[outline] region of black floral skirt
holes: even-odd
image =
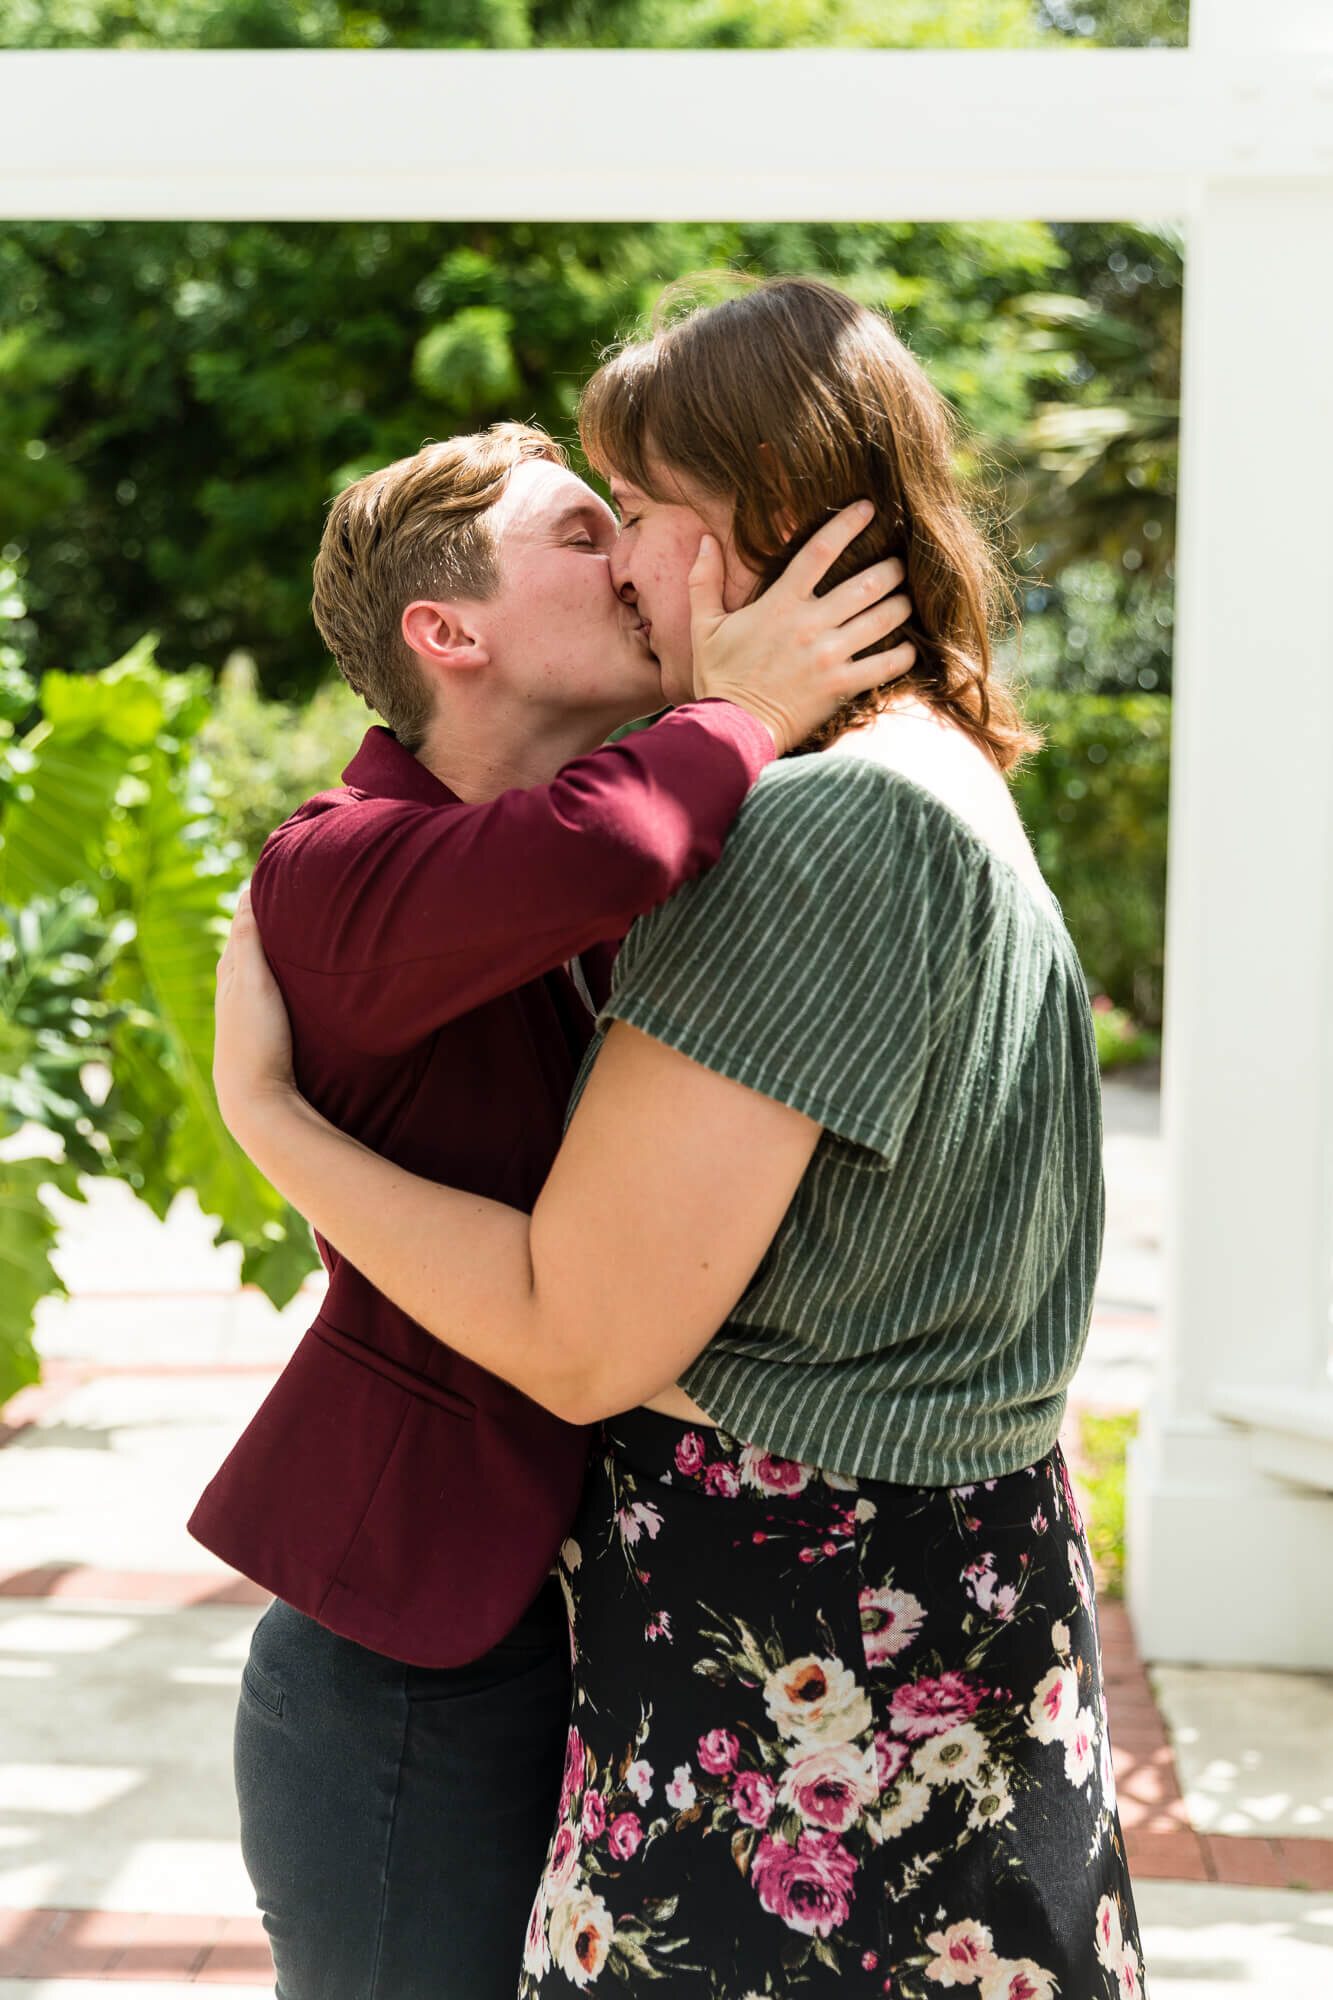
[[[790,1994],[976,2000],[1136,2000],[1144,1992],[1139,1938],[1115,1801],[1087,1550],[1061,1455],[976,1488],[899,1487],[825,1473],[642,1410],[607,1424],[560,1567],[571,1613],[575,1698],[559,1818],[529,1928],[520,1994],[546,2000],[593,1988],[671,2000],[747,2000]]]

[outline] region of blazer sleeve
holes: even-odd
[[[252,897],[264,945],[291,1003],[298,993],[304,1019],[324,1019],[342,1042],[388,1055],[409,1047],[448,1021],[559,966],[596,943],[622,936],[632,922],[717,861],[729,828],[752,785],[774,755],[769,733],[747,712],[725,701],[710,700],[677,710],[653,726],[566,765],[551,783],[476,804],[373,799],[288,822],[268,843],[255,870]]]

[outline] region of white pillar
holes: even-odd
[[[1179,561],[1180,583],[1170,839],[1164,1124],[1168,1163],[1167,1271],[1161,1371],[1130,1468],[1128,1572],[1132,1613],[1142,1651],[1153,1659],[1333,1668],[1333,1404],[1327,1387],[1333,1250],[1333,98],[1330,94],[1328,171],[1282,184],[1242,178],[1269,142],[1263,93],[1238,88],[1231,142],[1237,179],[1215,178],[1200,188],[1187,240]],[[1299,0],[1193,0],[1194,43],[1219,50],[1305,48],[1333,83],[1333,9]]]

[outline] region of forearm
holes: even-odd
[[[233,1122],[234,1135],[267,1178],[358,1271],[442,1342],[509,1382],[555,1413],[579,1422],[587,1401],[590,1356],[562,1336],[557,1314],[544,1309],[534,1277],[529,1216],[496,1201],[424,1180],[383,1158],[331,1124],[292,1089],[275,1087],[248,1100]],[[440,1254],[450,1244],[466,1245],[466,1255]]]

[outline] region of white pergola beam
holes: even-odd
[[[505,220],[1122,218],[1187,214],[1206,180],[1291,181],[1333,169],[1333,53],[1322,66],[1295,52],[1244,54],[1227,51],[951,51],[189,52],[73,51],[0,53],[0,218]]]

